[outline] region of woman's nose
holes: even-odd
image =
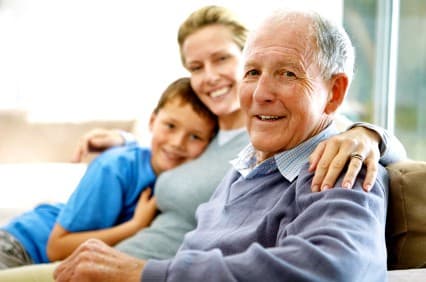
[[[219,72],[216,67],[209,65],[205,67],[205,81],[212,84],[216,83],[219,79],[220,77]]]

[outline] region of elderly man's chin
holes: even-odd
[[[282,151],[286,150],[283,146],[283,142],[277,142],[280,141],[271,136],[257,135],[250,135],[250,138],[251,142],[257,153],[256,154],[257,161],[258,163],[263,161]]]

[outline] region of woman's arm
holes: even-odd
[[[81,162],[87,157],[90,152],[99,152],[115,146],[120,146],[132,144],[136,143],[136,139],[133,134],[122,130],[114,129],[99,129],[101,128],[91,130],[81,137],[75,150],[72,157],[72,162]]]
[[[343,183],[344,188],[351,188],[363,164],[367,167],[367,173],[363,183],[363,187],[365,191],[369,191],[375,181],[377,174],[377,167],[379,162],[385,166],[389,164],[406,158],[406,152],[400,141],[393,135],[381,127],[366,123],[354,123],[345,131],[340,134],[320,143],[310,157],[310,170],[316,172],[312,184],[312,191],[321,191],[334,186],[336,180],[341,172],[347,169]],[[354,153],[358,154],[360,158],[350,157]]]

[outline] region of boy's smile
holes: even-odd
[[[158,112],[152,114],[150,122],[150,127],[152,134],[151,148],[152,150],[152,165],[156,174],[175,167],[187,161],[195,158],[199,156],[210,142],[214,129],[214,123],[210,120],[197,114],[189,103],[184,102],[178,98],[167,102]]]

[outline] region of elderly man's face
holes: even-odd
[[[330,91],[328,83],[321,78],[318,65],[315,61],[315,46],[313,40],[308,34],[307,19],[299,17],[293,17],[291,21],[287,19],[278,22],[269,20],[248,40],[244,54],[245,65],[244,63],[243,78],[240,90],[240,101],[242,108],[246,115],[247,127],[251,141],[258,152],[258,163],[284,150],[291,149],[317,133],[325,127],[327,116],[324,112]]]

